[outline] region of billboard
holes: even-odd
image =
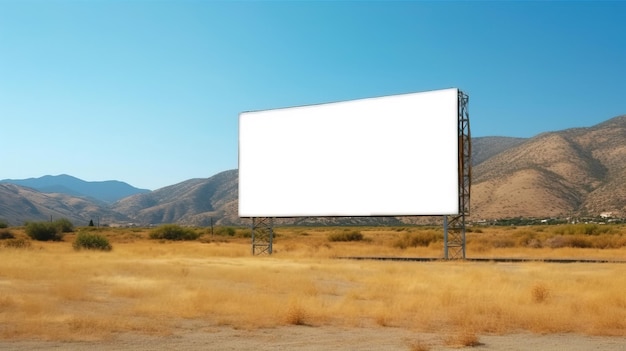
[[[329,103],[241,113],[239,117],[239,217],[376,216],[441,215],[459,214],[458,88],[447,89]]]

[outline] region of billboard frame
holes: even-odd
[[[469,96],[460,90],[458,90],[458,131],[459,141],[458,145],[459,159],[458,171],[459,177],[458,182],[459,192],[459,214],[451,216],[444,216],[444,259],[466,259],[466,218],[470,213],[471,177],[471,138],[468,107],[469,103]]]
[[[457,88],[457,97],[458,167],[457,173],[458,177],[458,213],[451,215],[443,215],[444,239],[444,259],[466,259],[466,219],[469,215],[470,209],[471,175],[471,139],[468,108],[469,102],[469,96]],[[273,246],[273,227],[274,217],[249,217],[251,221],[252,255],[266,254],[271,255]]]

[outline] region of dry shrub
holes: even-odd
[[[307,325],[306,320],[307,315],[305,310],[298,301],[293,300],[290,303],[284,316],[284,320],[286,324],[295,325]]]
[[[394,247],[401,249],[405,249],[409,247],[426,247],[433,243],[443,240],[443,235],[433,230],[428,230],[426,231],[422,231],[415,233],[406,233],[400,238],[396,240],[393,244]]]
[[[409,343],[409,350],[412,351],[428,351],[431,349],[430,345],[427,344],[419,340]]]
[[[569,238],[568,237],[569,241],[567,246],[577,248],[590,248],[592,247],[592,243],[591,239],[586,237],[582,235],[576,235]]]
[[[542,303],[546,301],[550,296],[550,290],[544,285],[540,283],[533,285],[531,289],[531,293],[532,301],[536,303]]]
[[[474,347],[482,345],[477,334],[472,330],[467,329],[463,330],[456,335],[448,338],[445,342],[446,344],[451,346],[470,347]]]
[[[32,245],[31,241],[24,238],[17,238],[13,239],[9,239],[5,241],[4,242],[4,246],[8,248],[25,249],[31,248],[33,246]]]
[[[345,231],[337,233],[332,233],[328,236],[328,240],[332,242],[338,242],[343,241],[341,242],[359,241],[363,240],[363,234],[360,232],[356,230],[351,230],[349,231]]]
[[[376,324],[383,327],[387,327],[392,326],[391,319],[391,318],[388,311],[382,311],[375,316],[375,320]]]
[[[547,247],[553,248],[560,248],[568,246],[568,241],[566,237],[562,235],[558,235],[547,239],[545,243]]]
[[[0,228],[0,240],[8,239],[12,239],[15,238],[14,234],[9,230],[4,228]]]
[[[516,244],[514,240],[510,238],[503,237],[501,238],[497,238],[493,240],[492,244],[494,248],[511,248],[516,246]]]

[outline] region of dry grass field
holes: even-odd
[[[407,262],[338,259],[347,256],[442,257],[440,228],[302,228],[276,228],[273,256],[252,256],[250,241],[239,228],[233,236],[210,236],[205,228],[199,240],[178,242],[148,239],[150,229],[101,229],[96,232],[107,237],[113,247],[112,251],[74,250],[71,246],[76,234],[66,235],[61,242],[30,242],[30,247],[10,247],[0,240],[0,349],[88,348],[99,345],[101,349],[137,348],[236,349],[375,349],[434,350],[481,345],[514,350],[551,336],[563,342],[619,350],[626,344],[626,263],[572,263],[562,264],[539,262],[509,263],[455,261]],[[626,261],[626,226],[598,227],[590,234],[580,234],[572,226],[546,226],[542,227],[485,227],[468,232],[467,257],[581,258]],[[361,233],[362,240],[345,242],[340,239],[353,232]],[[302,335],[290,344],[280,344],[280,335],[287,339]],[[16,237],[25,237],[22,228],[9,228]],[[518,336],[510,339],[508,348],[499,343],[509,335]],[[181,346],[183,336],[196,338]]]

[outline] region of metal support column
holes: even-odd
[[[459,90],[458,95],[458,147],[459,177],[458,181],[459,201],[459,210],[458,215],[444,217],[444,259],[466,259],[466,216],[469,216],[471,179],[471,139],[469,121],[468,105],[469,99],[468,95]]]
[[[264,217],[262,218],[253,217],[252,220],[251,232],[252,248],[252,255],[258,255],[265,254],[270,255],[272,254],[273,236],[273,218]]]

